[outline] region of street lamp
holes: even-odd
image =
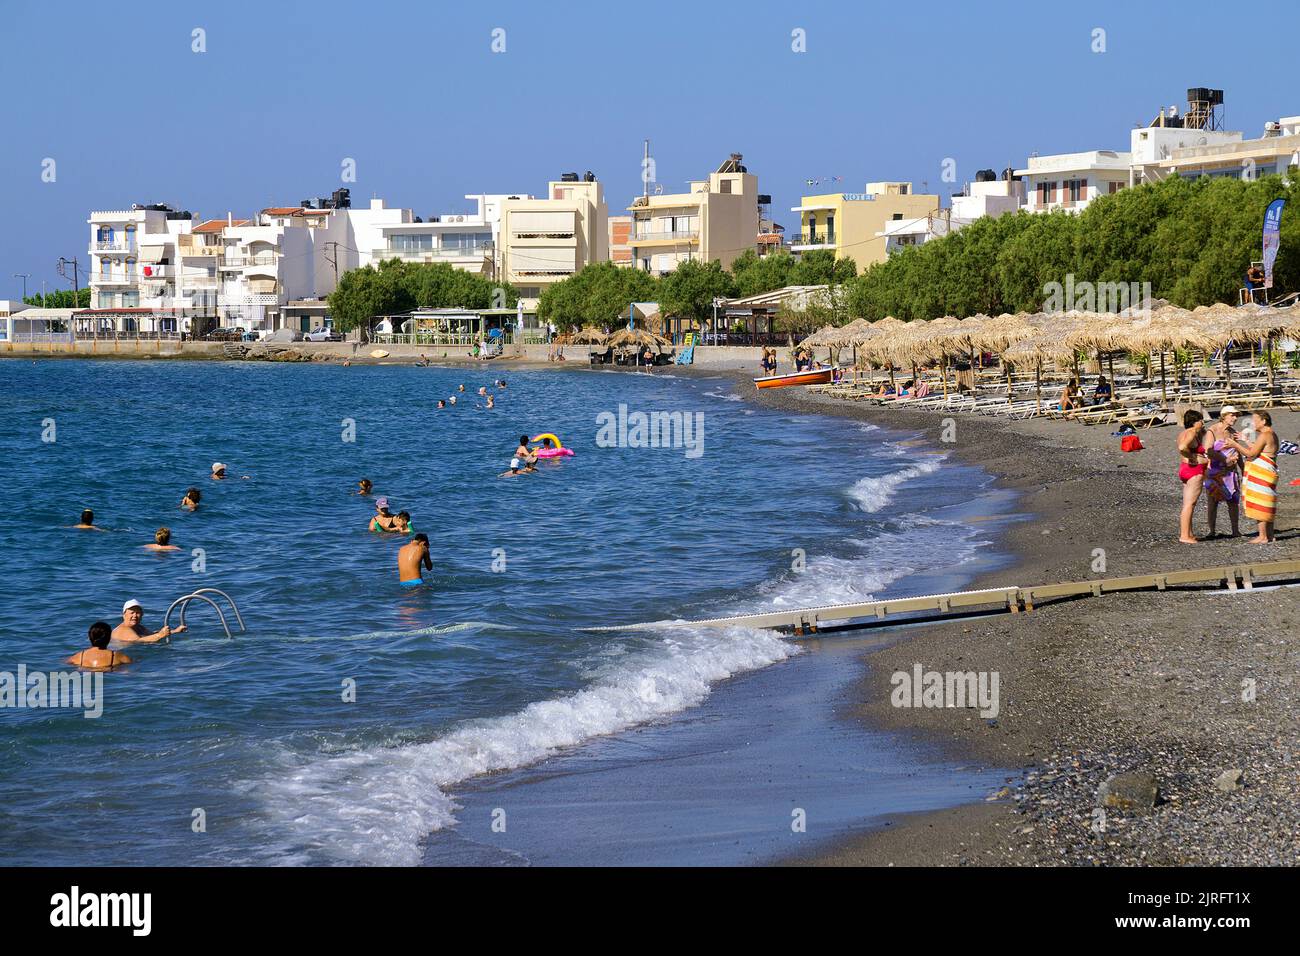
[[[23,290],[22,297],[25,302],[27,294],[27,280],[31,274],[13,274],[13,277],[20,278],[23,280]]]

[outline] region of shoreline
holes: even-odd
[[[1300,857],[1293,754],[1300,739],[1295,678],[1300,656],[1289,644],[1300,592],[1286,588],[1252,594],[1130,593],[1044,605],[1029,614],[999,615],[909,629],[904,638],[866,656],[867,673],[855,689],[857,717],[873,730],[888,730],[938,745],[945,754],[1021,770],[995,801],[893,818],[883,826],[785,861],[794,865],[1231,865],[1295,863]],[[1143,431],[1146,452],[1122,454],[1107,428],[1060,421],[1018,421],[856,405],[793,389],[751,392],[748,380],[737,383],[740,396],[755,403],[847,417],[918,434],[995,477],[994,487],[1015,492],[1024,519],[1008,526],[1000,540],[1011,566],[972,581],[971,588],[1033,584],[1291,557],[1297,554],[1297,509],[1284,460],[1275,546],[1222,538],[1189,547],[1175,540],[1179,488],[1172,474],[1177,427]],[[890,706],[890,674],[919,664],[937,671],[997,671],[1001,678],[1002,711],[993,722],[961,709],[903,709]],[[1097,789],[1109,775],[1131,771],[1154,773],[1160,795],[1150,812],[1097,811]],[[1289,438],[1300,426],[1300,414],[1274,412],[1278,434]],[[956,442],[939,441],[945,418],[956,423]],[[1242,770],[1241,785],[1215,783],[1221,773]],[[1254,701],[1241,700],[1247,679],[1258,689]],[[1204,534],[1205,506],[1198,505],[1195,527]],[[1093,571],[1103,549],[1106,570]]]

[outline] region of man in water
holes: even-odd
[[[217,462],[213,462],[211,469],[211,478],[214,480],[222,480],[226,479],[227,466],[223,463]]]
[[[181,625],[175,628],[166,626],[150,635],[142,626],[143,608],[138,600],[130,599],[123,605],[122,614],[123,622],[113,629],[111,636],[112,641],[122,644],[131,643],[156,643],[186,630],[186,625]]]
[[[67,659],[66,663],[86,670],[99,671],[110,670],[126,664],[133,663],[133,659],[121,652],[109,650],[108,646],[112,637],[112,629],[107,622],[97,621],[90,626],[88,634],[91,647],[76,653]]]
[[[372,482],[368,479],[364,479],[364,478],[359,481],[359,489],[357,494],[361,496],[368,496],[372,493],[373,487]]]
[[[94,523],[94,514],[92,510],[88,509],[82,511],[79,523],[71,527],[75,529],[103,531],[104,529],[97,527]]]
[[[170,539],[171,531],[166,527],[160,527],[155,533],[155,542],[142,546],[147,550],[158,552],[165,552],[182,550],[179,547],[171,544]]]
[[[486,409],[494,409],[494,397],[489,394],[486,398]]]
[[[192,512],[198,509],[201,498],[201,491],[197,488],[191,487],[187,491],[180,503],[180,507]]]
[[[518,446],[514,454],[515,458],[531,464],[535,463],[536,459],[536,455],[529,447],[529,439],[527,435],[521,435]]]
[[[522,473],[520,472],[521,464],[520,459],[516,457],[511,459],[509,470],[500,474],[499,477],[512,477],[517,476]]]
[[[398,551],[399,580],[403,587],[415,587],[424,584],[421,573],[422,567],[432,571],[432,562],[429,550],[429,541],[426,534],[421,533],[416,535]]]

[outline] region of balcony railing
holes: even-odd
[[[101,240],[94,243],[95,251],[104,252],[134,252],[136,248],[135,243],[122,240]]]
[[[676,230],[674,231],[646,231],[637,233],[629,239],[629,243],[668,240],[694,240],[699,238],[699,230]]]
[[[789,238],[790,245],[835,245],[835,237],[826,233],[813,233],[803,233],[795,234]]]
[[[90,284],[96,286],[121,285],[131,285],[135,283],[137,277],[133,274],[114,273],[112,274],[101,274],[93,276]]]
[[[234,255],[228,254],[224,256],[221,263],[222,267],[238,267],[268,265],[275,265],[279,258],[276,254],[269,254],[247,255]]]
[[[220,245],[207,245],[192,243],[179,243],[178,248],[179,254],[185,256],[220,256],[224,251],[224,247]]]
[[[481,258],[492,255],[493,249],[492,245],[479,245],[456,247],[422,248],[382,248],[374,251],[374,257],[381,260],[395,258],[405,261],[424,261],[457,258]]]
[[[279,303],[278,294],[274,293],[239,293],[235,294],[222,294],[218,296],[218,304],[222,306],[244,306],[275,305]]]

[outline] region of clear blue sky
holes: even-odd
[[[649,137],[664,191],[676,191],[739,151],[786,227],[803,192],[860,190],[866,181],[906,179],[947,194],[982,168],[1024,163],[1028,154],[1127,147],[1129,130],[1168,104],[1182,104],[1189,85],[1225,89],[1227,126],[1258,137],[1266,120],[1300,112],[1292,57],[1280,52],[1300,34],[1300,12],[1287,3],[1254,15],[1259,44],[1245,38],[1247,7],[1207,2],[1095,2],[1066,5],[980,0],[898,3],[655,2],[649,3],[269,2],[74,4],[5,0],[0,61],[0,298],[19,297],[18,273],[32,273],[28,292],[67,287],[54,271],[59,255],[87,258],[87,211],[159,200],[212,217],[290,203],[337,189],[344,158],[357,160],[356,204],[376,195],[425,215],[462,209],[466,193],[526,191],[539,195],[560,172],[593,170],[604,183],[612,213],[639,193],[642,139]],[[956,159],[958,185],[940,182],[943,159]],[[191,52],[191,30],[205,29],[207,53]],[[807,53],[793,53],[791,31],[806,30]],[[1093,29],[1106,30],[1106,53],[1091,52]],[[492,30],[505,29],[506,52],[492,53]],[[57,161],[55,183],[40,180],[46,157]],[[809,189],[804,180],[834,176],[843,182]]]

